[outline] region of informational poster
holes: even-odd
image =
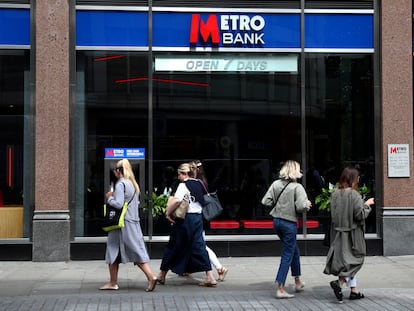
[[[388,177],[410,177],[410,159],[409,144],[388,144]]]

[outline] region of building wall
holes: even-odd
[[[34,75],[35,127],[35,206],[33,221],[33,261],[62,261],[70,259],[69,174],[69,158],[70,154],[69,141],[70,98],[69,93],[69,58],[70,52],[69,39],[70,1],[32,1],[32,8],[33,20],[36,26],[32,28],[32,52],[34,56],[32,60],[32,71]]]
[[[381,2],[380,26],[381,32],[380,48],[381,54],[381,81],[380,85],[381,93],[382,140],[383,152],[382,164],[383,170],[383,240],[384,255],[395,255],[414,254],[414,246],[413,242],[414,234],[412,229],[414,225],[414,200],[413,189],[414,185],[413,172],[413,77],[412,18],[412,0],[406,0],[398,1],[386,0]],[[410,178],[388,178],[388,144],[409,144],[410,152]]]

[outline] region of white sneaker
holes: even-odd
[[[279,290],[277,290],[276,293],[276,298],[279,299],[287,299],[295,297],[293,294],[290,294],[286,292],[283,292]]]

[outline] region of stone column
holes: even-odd
[[[70,233],[69,196],[69,106],[70,102],[69,75],[69,57],[70,53],[69,38],[70,13],[69,6],[70,1],[46,0],[31,0],[32,26],[36,29],[31,31],[32,67],[35,72],[35,92],[34,96],[35,124],[35,205],[32,240],[33,244],[33,261],[65,261],[70,259]]]
[[[414,201],[413,150],[413,66],[412,61],[413,57],[412,36],[412,0],[384,0],[380,1],[381,64],[381,75],[382,135],[383,169],[383,255],[397,255],[414,254]],[[410,152],[410,178],[388,178],[388,144],[409,144]]]

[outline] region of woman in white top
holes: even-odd
[[[170,239],[164,251],[164,255],[160,267],[160,272],[157,278],[160,284],[165,284],[166,273],[170,270],[179,275],[186,273],[192,273],[205,271],[206,275],[206,280],[198,284],[202,286],[214,287],[217,283],[213,274],[203,235],[203,230],[202,207],[204,203],[203,194],[205,192],[199,180],[189,177],[194,177],[194,171],[196,168],[187,163],[179,165],[178,172],[178,178],[180,183],[173,197],[167,206],[166,217],[172,224],[171,230]],[[186,196],[192,197],[191,198],[185,219],[172,219],[172,213]]]

